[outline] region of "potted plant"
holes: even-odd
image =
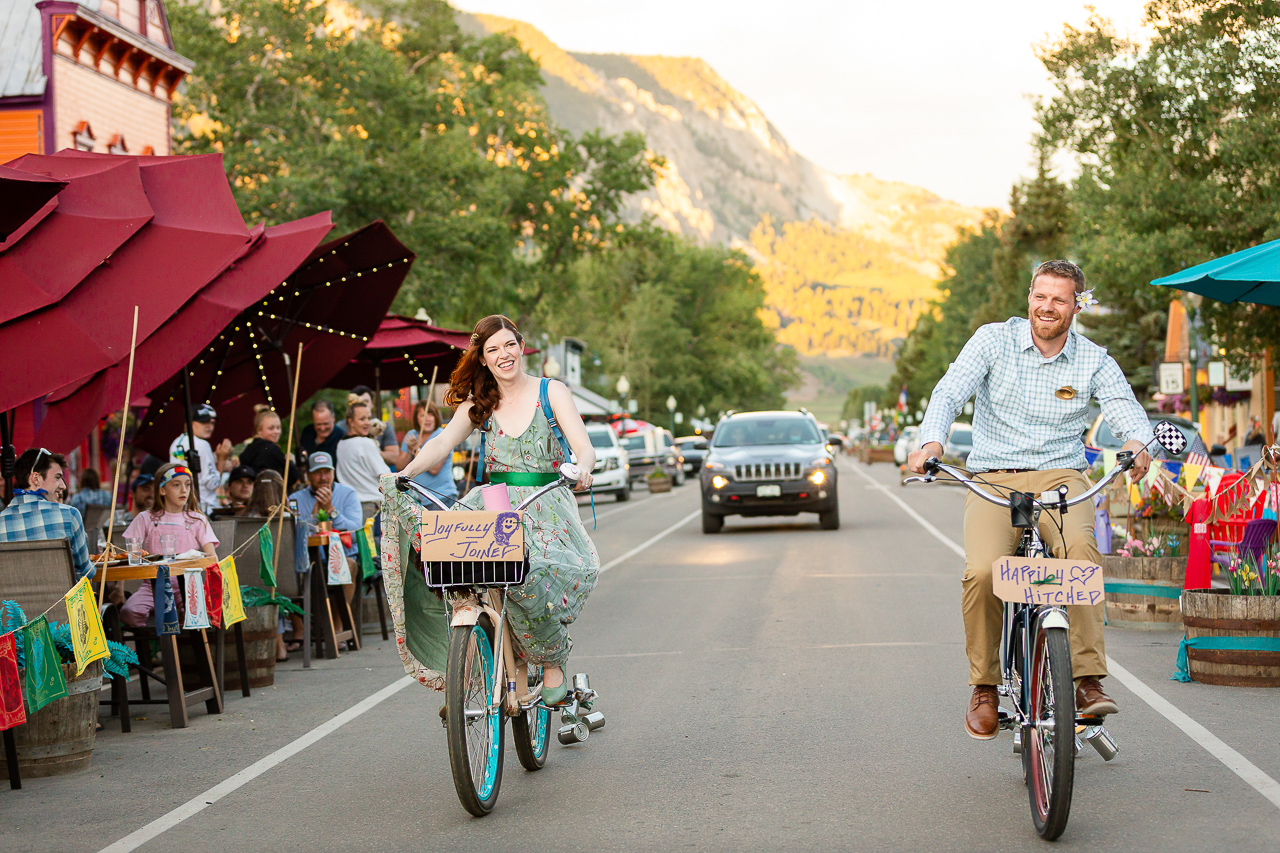
[[[1228,589],[1185,590],[1180,597],[1185,636],[1179,650],[1177,680],[1231,686],[1280,687],[1280,569],[1274,538],[1266,550],[1256,554],[1233,555],[1226,568]]]
[[[1123,523],[1112,526],[1113,535],[1119,534],[1119,544],[1111,554],[1103,556],[1102,563],[1106,585],[1106,617],[1108,626],[1137,628],[1157,628],[1181,622],[1178,602],[1185,580],[1190,528],[1182,520],[1181,506],[1170,503],[1154,486],[1140,502],[1130,505],[1125,493],[1125,504],[1129,511]],[[1116,504],[1109,500],[1104,507],[1109,517]]]
[[[646,482],[651,493],[659,493],[671,491],[673,482],[672,478],[659,468],[654,468],[656,469],[646,476]]]

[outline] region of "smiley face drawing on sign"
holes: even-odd
[[[511,538],[519,528],[521,520],[517,512],[502,512],[497,517],[494,535],[498,544],[505,547],[510,545]]]

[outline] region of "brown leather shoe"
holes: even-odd
[[[997,687],[988,685],[976,685],[965,718],[965,731],[973,738],[982,740],[993,739],[998,732],[998,713],[999,701]]]
[[[1104,691],[1098,678],[1092,676],[1083,677],[1077,681],[1076,696],[1076,714],[1083,716],[1101,716],[1119,713],[1118,705]]]

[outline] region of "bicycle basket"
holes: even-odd
[[[433,590],[459,587],[505,587],[523,584],[529,566],[521,514],[515,511],[423,512],[420,525],[421,539],[420,552],[427,586]]]

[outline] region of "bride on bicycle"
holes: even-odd
[[[522,336],[513,322],[503,315],[491,315],[476,323],[468,347],[451,375],[445,400],[456,412],[444,430],[425,443],[401,473],[410,479],[440,463],[477,428],[485,434],[483,468],[490,483],[506,483],[514,505],[558,477],[557,470],[566,460],[547,414],[557,421],[581,471],[575,491],[589,490],[596,454],[568,387],[552,380],[546,390],[552,413],[542,411],[539,379],[525,372]],[[559,704],[568,692],[563,671],[573,644],[566,627],[576,619],[598,578],[600,564],[597,552],[580,519],[576,502],[567,491],[556,488],[524,511],[530,568],[523,584],[509,591],[509,620],[519,659],[543,667],[542,699],[548,704]],[[468,507],[481,508],[482,502],[478,487],[462,500]]]

